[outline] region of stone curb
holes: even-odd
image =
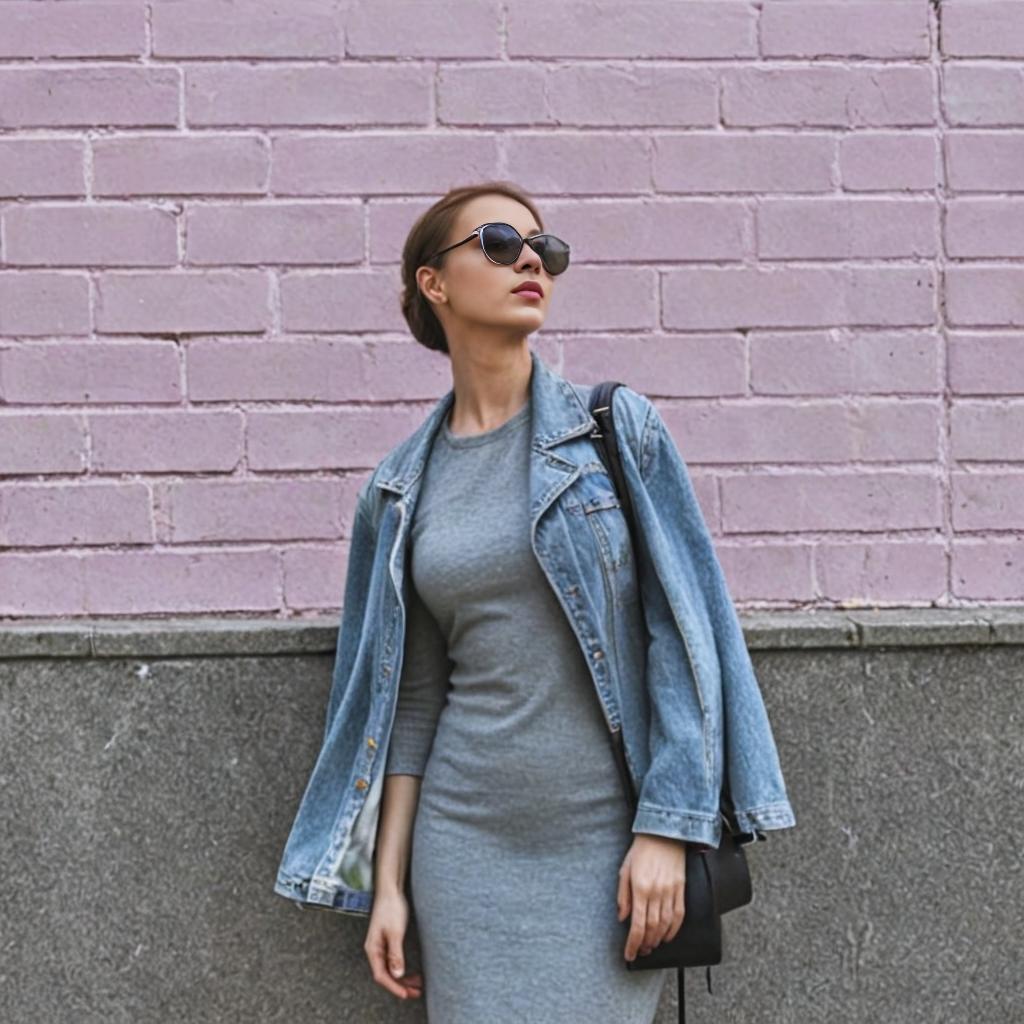
[[[296,620],[187,618],[179,619],[10,620],[0,623],[0,659],[239,656],[299,654],[333,654],[337,644],[338,617],[323,616]],[[845,610],[747,612],[740,615],[749,650],[774,650],[961,645],[1024,645],[1024,606],[993,606],[985,608],[908,608]]]

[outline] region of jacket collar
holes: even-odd
[[[532,452],[542,457],[557,444],[595,430],[598,425],[572,384],[547,366],[531,347],[532,370],[530,379]],[[454,402],[454,388],[451,388],[435,405],[423,423],[406,439],[388,453],[381,462],[375,480],[376,487],[404,495],[422,472],[434,438]],[[576,469],[576,463],[556,457],[566,469]]]

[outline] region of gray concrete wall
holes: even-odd
[[[364,919],[296,907],[271,892],[280,853],[321,737],[337,623],[208,622],[0,625],[0,871],[0,1019],[7,1024],[161,1024],[286,1021],[291,1024],[424,1020],[422,1005],[401,1005],[372,982],[363,954]],[[701,971],[688,972],[688,1010],[694,1022],[904,1022],[1024,1020],[1021,962],[1024,899],[1021,888],[1024,609],[746,615],[744,623],[772,718],[798,825],[749,848],[756,901],[726,917],[726,961],[713,971],[714,994],[707,994]],[[669,981],[659,1020],[674,1020],[675,988]],[[419,962],[414,933],[409,960]]]

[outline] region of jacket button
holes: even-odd
[[[367,745],[372,749],[376,749],[377,745],[375,740],[372,736],[367,738]]]
[[[603,659],[604,655],[603,650],[599,649],[594,652],[594,659],[599,660]]]
[[[355,783],[355,788],[362,790],[367,788],[368,782],[363,778],[358,778]]]

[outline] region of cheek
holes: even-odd
[[[471,319],[489,319],[512,306],[514,300],[510,299],[509,293],[514,284],[505,282],[504,277],[498,268],[488,264],[486,266],[474,267],[460,274],[452,295],[451,304],[453,309],[458,315]]]

